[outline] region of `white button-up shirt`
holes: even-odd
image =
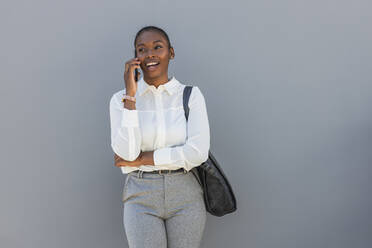
[[[150,171],[162,169],[175,169],[184,168],[188,171],[201,164],[207,160],[210,146],[210,131],[205,100],[203,94],[197,86],[193,86],[189,101],[189,106],[190,110],[187,124],[185,118],[183,106],[183,92],[185,85],[180,83],[174,76],[166,83],[156,87],[145,82],[142,76],[138,81],[138,85],[136,95],[136,109],[132,110],[126,109],[121,101],[126,88],[113,94],[110,101],[110,112],[111,146],[114,152],[124,160],[133,161],[138,157],[141,151],[154,151],[154,165],[141,165],[139,168],[126,166],[120,167],[123,174],[136,170]]]

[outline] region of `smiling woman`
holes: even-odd
[[[168,81],[168,70],[169,60],[174,58],[175,54],[174,49],[171,45],[168,36],[164,33],[149,29],[145,29],[138,33],[135,39],[135,55],[139,60],[141,68],[144,72],[144,80],[150,84],[154,85],[156,87]]]
[[[168,67],[170,60],[174,59],[175,53],[168,36],[162,29],[154,26],[147,26],[138,31],[134,39],[135,57],[126,62],[124,76],[125,88],[113,94],[110,103],[111,145],[115,158],[115,166],[119,167],[123,174],[127,174],[122,195],[123,209],[123,221],[129,247],[183,248],[190,247],[196,248],[200,246],[206,222],[206,212],[202,189],[195,177],[189,170],[200,165],[207,160],[210,146],[210,132],[205,99],[199,88],[194,85],[189,102],[189,117],[187,123],[184,115],[183,104],[183,91],[186,85],[178,81],[174,76],[168,78]],[[142,69],[143,76],[136,82],[134,74],[135,69]]]

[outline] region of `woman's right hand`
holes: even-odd
[[[141,63],[137,57],[127,61],[125,64],[124,78],[126,91],[126,94],[131,96],[135,96],[137,89],[137,82],[135,81],[134,70],[137,69],[140,69],[140,63]],[[140,74],[139,70],[138,70],[139,74]]]

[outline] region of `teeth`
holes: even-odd
[[[159,64],[156,62],[151,62],[147,64],[147,66]]]

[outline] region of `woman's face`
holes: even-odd
[[[145,79],[153,79],[165,77],[167,80],[168,76],[168,70],[169,60],[174,58],[174,52],[173,48],[168,49],[168,44],[164,36],[158,32],[154,31],[146,31],[137,36],[136,46],[136,50],[137,56],[141,62],[140,66],[144,74]],[[150,63],[155,65],[148,64]]]

